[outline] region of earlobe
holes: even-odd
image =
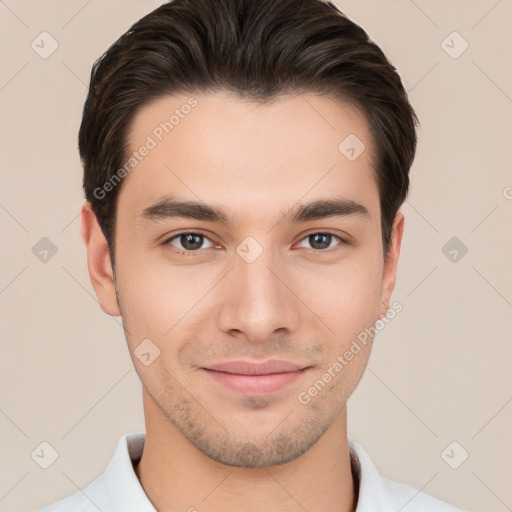
[[[377,307],[378,318],[381,319],[386,315],[389,308],[389,305],[387,301],[382,298],[381,297],[379,304],[378,309]]]
[[[115,286],[113,280],[113,273],[107,241],[98,223],[96,215],[92,210],[91,203],[87,201],[82,207],[81,214],[81,234],[87,253],[87,263],[90,279],[102,309],[106,313],[112,316],[120,316],[120,310],[117,301]]]

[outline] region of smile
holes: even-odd
[[[245,361],[233,361],[210,366],[202,369],[212,380],[240,393],[255,395],[259,396],[278,391],[298,380],[309,367],[285,361],[280,361],[272,360],[261,363],[253,363]]]

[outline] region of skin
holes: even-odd
[[[134,468],[147,495],[158,511],[190,510],[254,511],[355,510],[356,502],[347,439],[347,401],[363,374],[371,349],[371,341],[307,404],[299,403],[298,394],[309,389],[351,344],[358,334],[385,314],[394,287],[404,221],[401,211],[394,222],[387,258],[383,259],[379,195],[372,165],[373,147],[365,117],[357,108],[312,93],[282,97],[268,105],[248,104],[226,91],[193,96],[199,103],[127,176],[120,189],[117,208],[116,271],[114,276],[106,242],[88,202],[82,207],[82,236],[86,247],[90,277],[103,311],[110,315],[121,315],[134,365],[142,381],[147,440],[140,463]],[[253,361],[271,358],[297,362],[309,367],[298,380],[273,393],[258,397],[234,391],[216,382],[201,367],[238,358]],[[173,218],[150,221],[139,215],[165,193],[216,206],[235,218],[229,226],[202,220]],[[313,220],[296,225],[277,222],[284,212],[309,201],[341,197],[365,205],[369,215],[355,214]],[[130,127],[129,140],[131,151],[140,147],[154,128],[188,100],[191,95],[174,95],[155,100],[140,109]],[[349,161],[337,148],[349,134],[356,134],[367,148],[355,161]],[[133,353],[143,339],[149,339],[160,349],[160,355],[147,367]],[[235,249],[250,235],[264,251],[250,264]],[[180,236],[170,243],[169,238],[185,230],[202,234],[194,257],[176,253],[190,248]],[[323,232],[334,233],[322,246],[308,235]]]

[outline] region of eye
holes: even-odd
[[[300,245],[305,241],[307,241],[311,244],[310,247],[316,250],[323,250],[327,249],[331,247],[331,243],[335,239],[342,243],[346,241],[342,239],[342,238],[332,233],[326,232],[318,232],[310,234],[300,241],[299,246],[304,246]]]
[[[164,245],[168,245],[177,248],[176,252],[184,254],[191,253],[198,251],[202,248],[204,249],[203,245],[205,240],[209,241],[211,245],[207,248],[215,246],[207,236],[200,233],[194,232],[183,232],[175,235],[170,238],[164,242]]]
[[[163,246],[171,246],[173,251],[179,254],[187,256],[192,256],[204,249],[215,247],[215,244],[204,234],[197,232],[182,232],[172,236],[164,242]],[[332,233],[326,232],[316,232],[308,235],[299,242],[298,246],[309,248],[303,245],[305,242],[309,243],[311,248],[317,251],[324,251],[342,243],[348,243],[344,239]],[[206,240],[210,245],[203,247]],[[332,244],[337,240],[339,244]]]

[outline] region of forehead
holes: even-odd
[[[289,142],[309,142],[300,148],[304,152],[312,148],[316,141],[320,147],[320,137],[324,136],[336,143],[340,137],[352,133],[370,144],[367,121],[362,111],[353,105],[330,96],[311,93],[300,93],[283,95],[261,102],[254,100],[245,100],[228,91],[222,91],[208,93],[168,95],[151,100],[136,111],[127,134],[127,142],[130,150],[136,150],[143,137],[150,136],[158,143],[166,143],[175,136],[185,136],[192,131],[194,136],[202,137],[198,142],[203,146],[209,142],[209,136],[221,131],[223,137],[229,136],[231,142],[250,137],[257,137],[259,143],[267,143],[275,146]],[[246,146],[245,151],[252,149]],[[238,131],[243,126],[243,132]]]
[[[129,153],[137,161],[126,177],[120,200],[139,211],[164,194],[174,194],[196,200],[210,199],[217,204],[228,204],[235,210],[268,208],[277,203],[297,202],[301,198],[314,199],[318,196],[342,196],[360,203],[374,201],[378,196],[373,167],[373,147],[365,115],[354,106],[337,101],[333,98],[312,93],[283,96],[265,104],[246,102],[227,91],[204,94],[182,94],[158,98],[139,109],[129,128],[127,138]]]

